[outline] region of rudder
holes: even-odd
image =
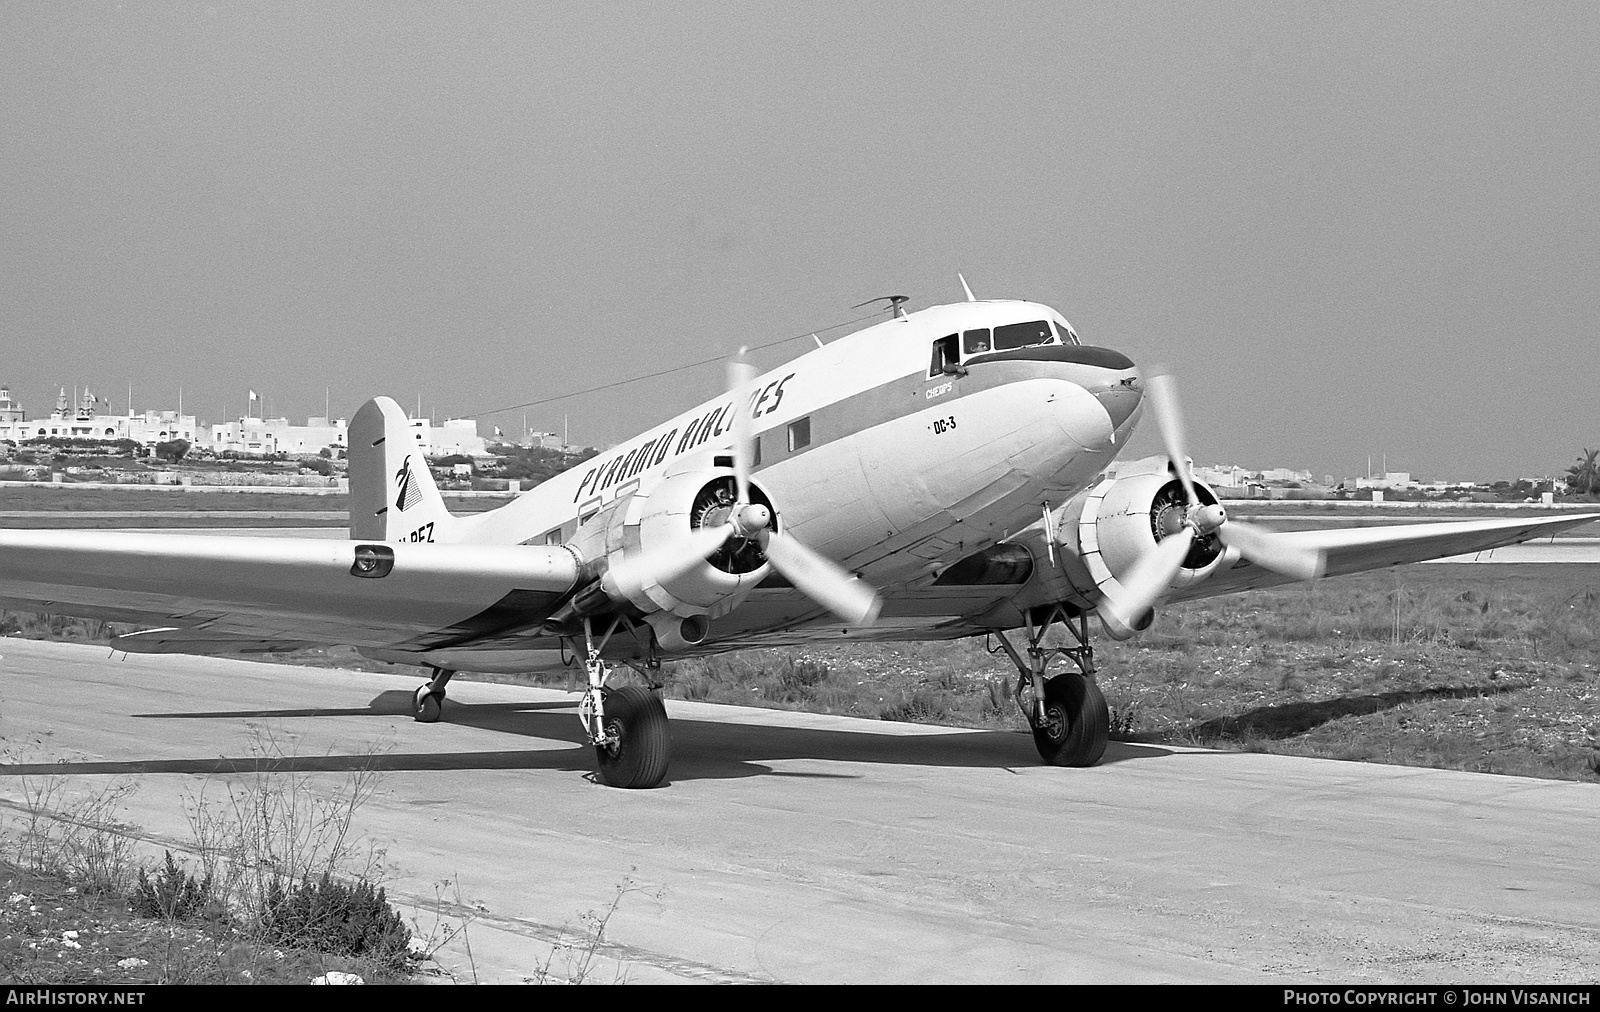
[[[376,397],[364,404],[352,419],[349,431],[350,538],[354,540],[393,542],[451,542],[457,519],[448,511],[434,481],[409,420],[392,397]]]

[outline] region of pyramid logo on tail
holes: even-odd
[[[396,498],[396,506],[402,512],[408,509],[419,501],[422,495],[421,491],[413,476],[409,465],[411,459],[409,455],[404,460],[402,467],[396,472],[395,479],[399,486]]]

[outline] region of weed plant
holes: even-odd
[[[360,882],[378,877],[384,852],[365,846],[353,823],[357,812],[375,791],[377,776],[373,767],[356,768],[340,783],[319,790],[311,774],[296,771],[271,729],[257,728],[251,746],[255,770],[236,779],[207,781],[186,802],[186,815],[201,863],[203,877],[214,882],[218,897],[229,910],[259,913],[270,908],[269,896],[303,881],[317,881],[326,875]]]
[[[83,892],[123,895],[127,890],[133,867],[134,838],[118,815],[138,788],[133,780],[115,780],[97,789],[78,789],[64,777],[22,777],[23,810],[13,844],[17,862],[33,872],[57,876]]]
[[[611,945],[607,938],[607,930],[623,900],[631,893],[647,892],[629,875],[619,882],[611,900],[604,910],[589,910],[580,915],[581,930],[570,938],[564,929],[561,937],[543,960],[536,964],[533,974],[524,980],[529,983],[575,985],[606,982],[596,979],[602,956]],[[627,966],[619,963],[610,982],[616,984],[627,983]],[[662,893],[648,893],[659,902]]]
[[[200,919],[209,916],[213,919],[220,918],[222,911],[213,901],[213,882],[209,875],[199,880],[179,866],[169,850],[164,852],[164,866],[152,879],[145,868],[140,868],[129,901],[130,911],[138,917],[157,918],[171,921]]]

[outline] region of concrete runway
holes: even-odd
[[[0,804],[16,811],[23,777],[64,776],[84,790],[125,775],[140,782],[125,817],[158,847],[187,839],[181,800],[257,766],[251,747],[268,733],[318,789],[330,789],[361,765],[381,769],[377,795],[358,814],[359,827],[386,850],[391,896],[427,929],[437,915],[475,918],[439,961],[464,980],[516,981],[531,974],[586,911],[604,911],[626,879],[597,976],[637,981],[930,982],[1594,982],[1600,963],[1600,785],[1112,743],[1105,764],[1087,771],[1039,767],[1027,737],[671,701],[676,753],[669,787],[640,793],[594,786],[571,694],[458,680],[440,725],[412,723],[407,701],[421,679],[189,657],[108,657],[106,648],[0,639],[0,731],[9,765],[0,769]]]

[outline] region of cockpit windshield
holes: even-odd
[[[1078,338],[1065,323],[1040,320],[989,328],[966,330],[960,336],[962,358],[994,352],[1000,352],[1044,345],[1059,344],[1079,345]]]
[[[1034,321],[1032,322],[1008,325],[994,328],[991,348],[996,351],[1011,350],[1056,342],[1056,335],[1047,321]]]

